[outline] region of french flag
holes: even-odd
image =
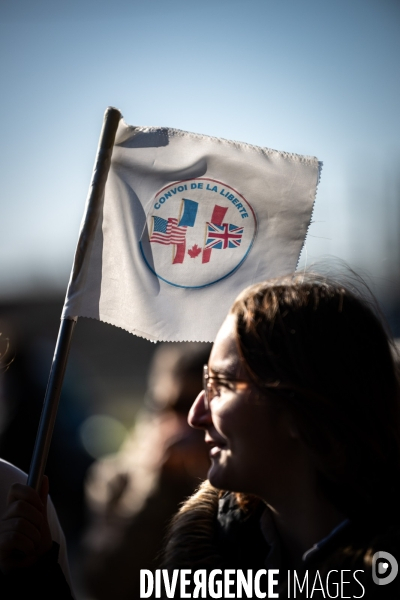
[[[178,223],[179,227],[193,227],[195,223],[197,215],[198,207],[198,203],[192,200],[183,198],[183,204],[180,218]],[[183,263],[185,257],[186,249],[186,240],[176,246],[176,253],[172,264],[178,264]]]

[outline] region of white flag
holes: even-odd
[[[297,155],[172,129],[130,127],[121,119],[118,129],[105,191],[103,207],[78,277],[70,280],[63,315],[96,318],[153,341],[212,341],[234,299],[241,290],[253,283],[294,271],[309,226],[319,175],[319,163],[316,158]]]

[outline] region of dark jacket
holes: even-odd
[[[74,600],[63,572],[58,562],[59,545],[54,541],[52,547],[34,566],[14,570],[6,574],[0,573],[0,596],[1,600],[25,600],[32,598],[43,600]]]
[[[279,568],[279,574],[279,598],[317,598],[338,597],[362,598],[377,600],[400,598],[400,575],[392,582],[386,585],[377,585],[372,578],[372,558],[377,551],[388,551],[399,563],[399,531],[391,527],[380,531],[369,523],[346,523],[303,557],[303,569],[296,569],[296,596],[293,592],[293,569],[282,551],[278,563],[271,562],[271,548],[260,529],[260,520],[266,506],[260,499],[216,490],[206,480],[193,496],[186,501],[172,522],[164,554],[163,567],[171,571],[175,569],[223,569],[240,569],[247,573],[247,569],[252,569],[254,573],[261,569]],[[262,578],[261,589],[267,593],[267,575]],[[304,584],[303,591],[298,587]]]

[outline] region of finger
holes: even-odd
[[[5,520],[0,523],[0,545],[4,540],[4,539],[8,540],[13,533],[19,536],[21,535],[24,536],[32,541],[32,543],[35,547],[40,544],[41,540],[41,534],[38,528],[28,521],[24,519],[18,518],[11,518],[6,520]]]
[[[8,497],[8,504],[12,503],[19,500],[23,500],[36,507],[39,512],[43,512],[43,503],[38,493],[34,489],[29,486],[17,483],[12,485],[9,492]]]
[[[16,557],[15,552],[20,553],[20,558],[22,558],[21,553],[25,558],[35,553],[36,546],[30,538],[23,534],[15,531],[3,532],[0,539],[0,554],[1,558],[11,558],[12,556]]]
[[[29,522],[39,530],[42,526],[44,517],[43,513],[33,506],[27,502],[22,500],[18,500],[10,504],[3,515],[2,521],[4,522],[11,519],[24,519]]]

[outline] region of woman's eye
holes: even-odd
[[[227,391],[227,390],[232,391],[234,391],[234,384],[228,380],[223,380],[221,379],[216,382],[215,383],[215,387],[217,394],[220,394]]]

